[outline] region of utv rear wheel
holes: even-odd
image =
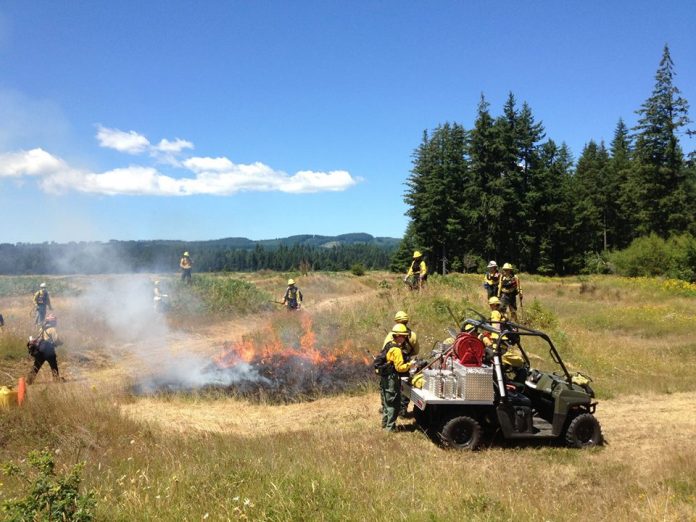
[[[565,437],[567,444],[571,447],[580,448],[593,447],[603,444],[603,439],[600,424],[592,414],[586,413],[578,416],[573,419],[568,427]]]
[[[482,428],[478,421],[470,417],[464,416],[460,416],[449,420],[444,426],[441,433],[441,440],[446,447],[462,450],[475,450],[479,445],[481,438]]]

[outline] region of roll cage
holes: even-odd
[[[554,363],[560,366],[568,384],[572,385],[572,378],[550,338],[546,333],[515,323],[509,321],[505,322],[493,322],[487,321],[483,315],[472,309],[468,310],[475,313],[480,319],[476,319],[468,318],[463,321],[460,328],[462,332],[468,331],[465,325],[470,325],[474,330],[484,331],[497,335],[493,345],[493,351],[499,356],[504,354],[504,344],[515,344],[519,349],[528,367],[532,367],[528,356],[522,345],[522,337],[538,337],[544,340],[549,346],[549,353]],[[513,343],[508,341],[505,339],[518,339]]]

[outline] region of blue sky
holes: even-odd
[[[413,152],[425,130],[449,120],[472,126],[480,93],[485,94],[497,115],[509,91],[528,103],[551,139],[567,142],[577,158],[588,139],[610,141],[619,117],[633,126],[636,110],[650,94],[664,44],[668,42],[677,71],[676,84],[689,102],[696,105],[696,2],[437,1],[433,2],[265,1],[9,1],[0,4],[0,242],[24,242],[126,239],[208,239],[235,236],[263,239],[306,233],[331,235],[352,232],[401,237],[407,223],[403,195]],[[696,149],[696,140],[683,138],[685,151]]]

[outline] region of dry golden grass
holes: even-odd
[[[87,377],[64,385],[32,386],[26,408],[0,414],[0,458],[19,458],[29,449],[45,447],[57,452],[61,466],[86,458],[85,486],[97,492],[99,520],[455,520],[696,520],[696,356],[690,330],[696,307],[690,299],[639,286],[618,278],[523,279],[527,308],[535,297],[558,323],[549,330],[569,366],[592,374],[601,397],[597,411],[608,445],[588,452],[551,445],[506,444],[498,439],[478,453],[443,451],[406,419],[397,435],[379,431],[376,392],[328,397],[311,402],[272,406],[221,396],[132,397],[123,387],[137,361],[108,359],[108,363],[96,364],[103,352],[84,362],[63,351],[61,358],[69,374]],[[483,310],[480,276],[433,278],[425,294],[405,292],[394,275],[372,274],[362,278],[318,274],[299,280],[318,331],[337,331],[358,341],[356,349],[376,349],[398,308],[408,310],[424,343],[443,337],[445,328],[452,323],[446,305],[457,312],[472,304]],[[190,348],[205,353],[237,331],[230,322],[178,337],[173,349],[182,351],[191,340],[201,343]],[[284,286],[284,274],[248,275],[266,290]],[[18,490],[20,485],[6,479],[0,489],[0,501]],[[273,314],[252,320],[250,330],[260,321],[283,317]],[[383,279],[391,282],[391,289],[378,286]]]

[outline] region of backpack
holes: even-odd
[[[396,345],[389,341],[378,355],[374,357],[373,366],[376,374],[380,376],[387,376],[395,371],[393,363],[391,361],[387,361],[387,354],[390,349]]]

